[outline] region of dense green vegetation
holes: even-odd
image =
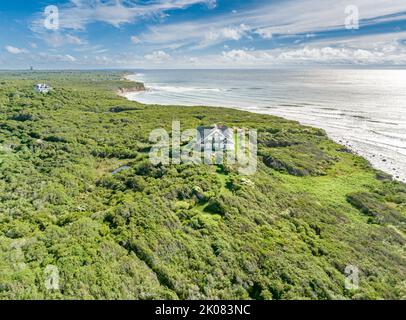
[[[121,74],[114,72],[0,73],[0,299],[199,299],[406,299],[406,293],[406,186],[371,168],[368,162],[329,140],[323,131],[279,118],[220,108],[164,106],[146,106],[118,97],[117,90],[143,86],[121,80]],[[149,131],[161,127],[170,130],[172,120],[179,120],[185,129],[216,124],[258,129],[259,161],[258,172],[252,176],[242,176],[227,166],[183,165],[153,166],[148,162]],[[46,290],[44,269],[49,265],[56,265],[60,271],[60,290]],[[360,289],[346,290],[344,270],[350,264],[360,269]],[[48,82],[54,89],[47,95],[36,93],[32,86],[38,82]],[[122,166],[127,166],[116,174],[111,173]]]

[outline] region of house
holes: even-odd
[[[39,84],[35,85],[35,90],[40,93],[48,93],[52,89],[49,85],[45,84]]]
[[[199,134],[200,141],[196,142],[201,145],[201,148],[205,150],[216,151],[230,151],[235,149],[234,130],[229,128],[225,126],[214,125],[209,127],[198,127],[197,130]]]

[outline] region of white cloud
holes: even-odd
[[[91,45],[87,44],[87,45],[80,46],[73,49],[76,52],[84,52],[88,54],[99,54],[104,53],[109,51],[110,50],[106,48],[101,45]]]
[[[365,47],[361,42],[359,46],[354,46],[355,43],[347,39],[340,42],[328,43],[324,41],[310,45],[280,49],[264,50],[236,50],[224,51],[221,56],[215,58],[211,57],[210,60],[219,62],[229,66],[267,66],[282,65],[286,66],[295,65],[313,65],[311,64],[333,65],[406,65],[406,46],[392,40],[388,35],[389,42],[382,41],[371,43],[367,36],[365,40]]]
[[[135,44],[138,44],[142,41],[138,38],[140,37],[135,36],[131,36],[131,42]]]
[[[42,40],[50,46],[56,48],[66,46],[72,46],[70,45],[79,46],[86,45],[87,41],[76,36],[71,34],[66,34],[59,32],[39,32],[41,33],[37,33],[37,37]]]
[[[285,64],[310,64],[314,63],[351,64],[398,64],[405,63],[405,45],[401,40],[406,39],[406,33],[402,32],[361,36],[359,32],[345,31],[344,25],[346,16],[345,9],[349,3],[345,0],[308,0],[264,1],[249,9],[228,11],[213,17],[195,18],[180,22],[169,22],[177,19],[165,19],[169,10],[182,9],[192,5],[205,5],[212,10],[217,5],[215,0],[151,0],[147,1],[129,0],[70,0],[69,4],[60,7],[61,27],[59,31],[50,33],[43,28],[41,19],[37,19],[33,28],[51,46],[58,47],[70,44],[78,46],[74,52],[86,52],[89,56],[89,63],[96,55],[98,64],[132,66],[139,62],[139,66],[161,64],[170,61],[172,65],[181,66],[198,62],[203,66],[263,66]],[[101,21],[120,28],[127,23],[133,23],[146,18],[153,22],[144,33],[131,36],[131,43],[143,45],[135,47],[140,57],[109,54],[104,55],[106,48],[93,48],[80,38],[72,34],[81,34],[73,30],[84,30],[90,24]],[[379,22],[397,21],[406,18],[406,6],[404,0],[355,0],[351,0],[350,4],[358,6],[361,20],[360,28]],[[282,47],[270,50],[230,50],[229,46],[224,46],[224,52],[204,56],[187,50],[203,49],[234,40],[232,48],[241,47],[238,41],[250,39],[257,40],[258,36],[264,39],[286,39]],[[336,35],[334,39],[318,40],[317,33],[338,29],[344,30],[341,38]],[[244,45],[249,46],[253,45],[244,41]],[[180,56],[189,52],[190,56]]]
[[[102,22],[110,24],[119,28],[122,24],[132,23],[141,18],[151,16],[165,16],[165,11],[185,8],[197,4],[205,4],[208,8],[212,9],[216,7],[216,0],[155,0],[144,3],[134,0],[72,0],[67,4],[59,7],[59,30],[84,30],[88,24],[96,22]],[[40,32],[44,30],[44,19],[41,12],[33,22],[32,27],[33,31]]]
[[[229,61],[234,62],[243,62],[243,63],[259,61],[255,54],[249,51],[240,49],[242,50],[233,50],[225,52],[222,53],[222,58],[223,56],[225,62]]]
[[[68,54],[64,55],[58,54],[56,54],[41,53],[38,55],[41,60],[49,62],[68,62],[73,63],[71,62],[76,62],[77,60],[76,58]]]
[[[6,51],[10,53],[11,54],[16,54],[14,55],[25,53],[29,52],[25,49],[21,49],[16,47],[10,46],[12,45],[8,45],[6,46],[5,47]]]
[[[277,36],[285,36],[301,34],[307,34],[311,35],[320,32],[338,29],[345,30],[345,23],[346,17],[345,8],[349,5],[347,0],[296,0],[294,1],[285,1],[269,2],[252,9],[237,11],[233,13],[229,12],[213,18],[196,19],[192,21],[184,21],[175,23],[154,25],[140,37],[146,45],[153,46],[157,48],[179,48],[187,46],[198,48],[206,47],[223,41],[240,39],[251,34],[257,34],[266,39]],[[372,3],[368,0],[351,0],[351,4],[359,7],[361,23],[360,27],[384,21],[396,21],[400,19],[406,19],[406,6],[404,0],[376,0]],[[240,25],[250,26],[243,30],[237,30]],[[188,32],[179,32],[186,29]]]
[[[238,40],[242,38],[249,29],[249,27],[243,24],[241,24],[241,25],[235,28],[224,28],[221,32],[223,36],[225,39]]]
[[[66,34],[66,43],[68,44],[81,45],[86,44],[86,41],[83,40],[76,36],[68,34],[67,36]]]
[[[372,41],[373,36],[366,36],[357,40],[351,39],[342,39],[338,41],[324,40],[305,45],[297,45],[286,48],[278,48],[267,50],[243,49],[226,49],[222,52],[217,54],[195,56],[179,55],[173,56],[162,50],[157,50],[143,56],[139,56],[129,52],[108,55],[96,54],[83,56],[79,58],[69,55],[46,54],[36,55],[27,55],[39,63],[45,64],[51,62],[70,64],[74,63],[76,67],[109,67],[138,68],[142,67],[189,68],[228,68],[250,68],[254,67],[259,68],[277,67],[327,65],[357,66],[371,65],[375,66],[396,65],[406,65],[406,46],[400,41],[392,40],[398,35],[394,34],[381,35],[377,41]]]
[[[406,6],[403,0],[375,0],[372,2],[369,0],[351,0],[351,2],[344,0],[298,0],[294,1],[273,2],[267,5],[238,14],[247,23],[273,34],[287,34],[310,33],[335,29],[343,29],[347,15],[344,9],[350,4],[358,7],[361,21],[361,27],[366,25],[375,23],[383,18],[387,21],[395,21],[406,17],[405,10]],[[399,16],[393,16],[400,13],[404,13]]]
[[[151,54],[148,54],[144,56],[145,59],[150,62],[154,63],[159,64],[170,61],[172,59],[170,55],[169,56],[166,52],[159,50],[161,51],[156,51]]]
[[[256,30],[255,31],[256,35],[257,34],[264,39],[271,39],[273,36],[272,31],[268,29],[258,29]]]
[[[212,46],[216,44],[221,43],[225,41],[238,41],[244,37],[248,36],[248,32],[250,29],[250,27],[244,24],[242,24],[235,26],[229,26],[219,29],[213,29],[204,33],[204,38],[200,42],[195,48],[203,48]]]
[[[206,3],[209,9],[213,9],[216,8],[217,4],[217,1],[215,0],[207,0]]]
[[[78,60],[74,57],[68,54],[64,56],[64,60],[65,59],[70,62],[74,62]]]

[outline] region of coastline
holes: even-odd
[[[328,137],[336,143],[344,147],[350,152],[367,160],[374,169],[382,171],[390,176],[393,180],[406,183],[406,175],[402,174],[401,164],[395,156],[391,159],[380,154],[372,152],[360,144],[355,143],[352,141],[348,141],[347,137],[329,133],[322,125],[313,124],[306,123],[300,119],[286,116],[276,113],[268,112],[262,112],[258,110],[252,110],[239,106],[229,106],[225,105],[224,108],[228,108],[236,110],[246,111],[257,114],[267,114],[279,117],[288,120],[296,121],[303,125],[325,130]],[[123,76],[125,80],[138,83],[142,83],[144,87],[143,90],[128,90],[119,94],[119,95],[131,101],[146,104],[142,101],[138,101],[136,97],[138,93],[149,91],[142,82],[136,78],[137,74],[127,74]],[[175,105],[184,106],[190,106],[186,104],[178,103]],[[213,107],[220,107],[221,105],[219,102],[218,106],[210,106]]]
[[[131,86],[124,88],[118,88],[120,89],[116,90],[116,94],[122,97],[124,97],[128,99],[128,94],[134,93],[147,91],[147,89],[145,87],[144,83],[140,82],[130,78],[131,74],[124,74],[123,76],[123,80],[127,82],[131,83]],[[134,82],[135,83],[138,85],[135,87],[133,87]]]

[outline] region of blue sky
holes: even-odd
[[[343,66],[406,66],[406,0],[400,0],[247,0],[78,0],[50,1],[2,0],[0,4],[0,69],[36,67],[42,69],[71,68],[75,69],[98,68],[214,68],[302,66],[338,65]],[[51,20],[50,8],[46,13],[46,8],[51,5],[57,7],[58,19]]]

